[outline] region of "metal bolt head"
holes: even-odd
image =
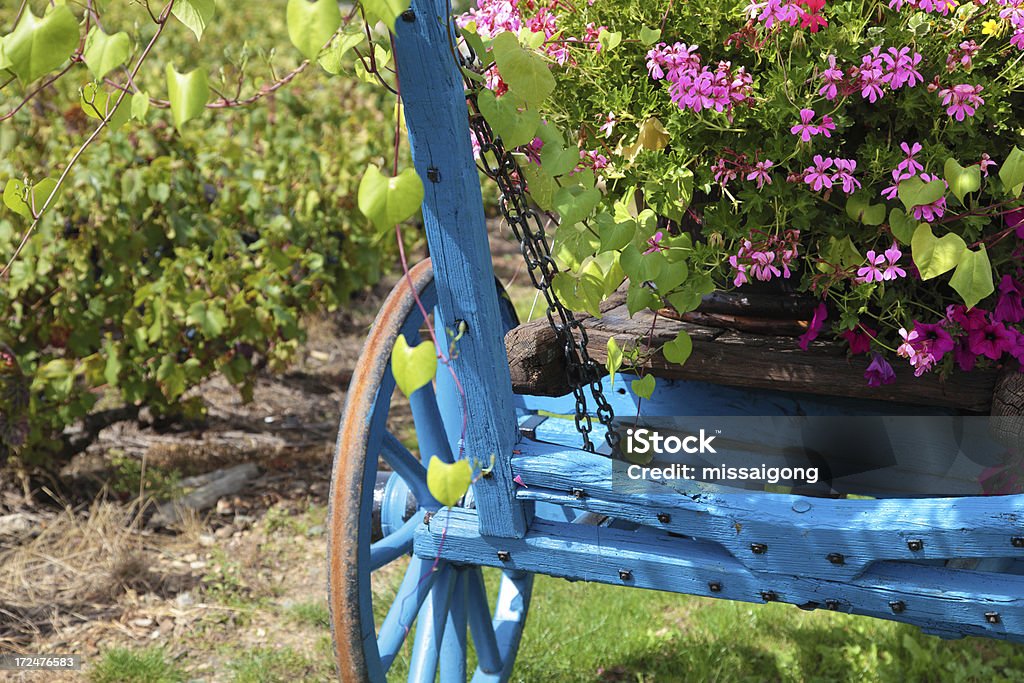
[[[889,601],[889,607],[893,613],[898,614],[904,612],[906,608],[905,602],[899,600]]]
[[[1001,620],[998,612],[986,612],[984,616],[987,623],[992,624],[999,624]]]
[[[410,9],[402,13],[401,17],[404,22],[410,23],[415,21],[415,12]]]
[[[657,518],[660,523],[665,524],[669,523],[671,520],[671,516],[667,513],[658,513]]]
[[[845,558],[843,554],[839,553],[831,553],[827,556],[827,560],[831,563],[835,565],[845,565]]]
[[[711,592],[716,593],[721,592],[722,588],[722,584],[716,581],[708,582],[708,587]]]
[[[778,600],[778,595],[774,591],[768,590],[766,591],[762,591],[760,595],[762,599],[766,602],[770,602]]]
[[[1011,537],[1011,545],[1016,548],[1024,548],[1024,537]]]
[[[574,497],[578,499],[582,499],[586,497],[586,492],[581,488],[577,488],[575,487],[571,489],[570,494]]]
[[[633,576],[631,571],[626,569],[620,569],[618,572],[619,578],[623,581],[627,581],[632,580]]]
[[[429,525],[433,515],[433,512],[428,511],[424,513],[423,523],[426,525]]]
[[[428,168],[427,174],[428,180],[434,183],[440,183],[440,172],[438,168],[432,166]]]
[[[838,600],[832,599],[826,599],[825,602],[825,607],[829,610],[835,611],[839,609],[840,604]]]
[[[752,543],[750,546],[751,551],[755,554],[759,555],[767,553],[768,545],[761,543]]]
[[[922,550],[924,546],[923,540],[918,539],[907,540],[907,545],[909,549],[913,552],[918,552]]]
[[[502,562],[509,562],[511,558],[510,552],[502,550],[498,550],[497,555],[498,559]]]

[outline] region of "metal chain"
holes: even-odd
[[[547,305],[546,314],[551,327],[562,344],[568,381],[575,399],[574,415],[576,428],[582,436],[584,449],[594,453],[595,447],[590,437],[594,425],[588,407],[585,389],[588,385],[596,405],[595,415],[606,430],[605,439],[614,451],[621,437],[613,428],[614,412],[602,389],[600,367],[590,356],[587,349],[588,335],[582,323],[559,299],[552,286],[553,278],[559,271],[551,253],[540,214],[531,205],[517,160],[494,133],[478,109],[476,94],[477,85],[467,81],[470,116],[470,128],[479,146],[482,171],[497,183],[500,193],[499,208],[518,241],[532,284],[544,297]]]

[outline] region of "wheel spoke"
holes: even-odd
[[[433,384],[428,384],[413,393],[409,400],[420,450],[421,460],[425,463],[429,463],[430,456],[436,456],[444,462],[449,463],[453,462],[451,449],[437,405]]]
[[[404,523],[399,529],[371,545],[370,554],[371,571],[375,571],[398,558],[411,552],[416,529],[423,523],[424,511],[422,510]]]
[[[398,591],[378,634],[377,644],[384,671],[389,669],[407,636],[417,613],[432,588],[438,573],[433,568],[433,561],[428,561],[414,556],[411,561]]]
[[[467,615],[466,611],[467,591],[467,570],[459,570],[456,574],[450,608],[447,616],[441,649],[440,683],[466,683],[467,677]]]
[[[437,503],[429,493],[426,482],[426,470],[423,464],[390,432],[386,432],[383,438],[380,455],[388,464],[407,484],[421,507],[435,505]]]
[[[466,602],[466,609],[474,646],[477,652],[480,669],[486,673],[498,673],[502,667],[502,660],[492,622],[486,590],[481,569],[477,566],[467,570],[468,577],[468,594]]]
[[[428,598],[421,607],[417,618],[415,635],[408,679],[409,683],[434,683],[446,620],[452,595],[453,581],[453,570],[447,566],[440,571]]]

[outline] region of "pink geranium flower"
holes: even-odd
[[[801,122],[791,128],[791,133],[795,135],[799,135],[803,142],[809,142],[813,136],[819,133],[819,127],[810,123],[815,117],[814,110],[805,108],[800,110],[800,118]]]
[[[813,159],[815,166],[809,167],[805,170],[804,182],[812,187],[813,191],[820,191],[823,189],[831,188],[833,184],[832,174],[827,171],[833,167],[834,161],[830,158],[824,158],[820,155],[815,155]]]

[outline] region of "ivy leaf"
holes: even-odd
[[[118,130],[123,124],[129,120],[131,114],[129,106],[125,106],[124,100],[119,106],[120,93],[109,93],[99,88],[94,84],[88,84],[82,89],[81,98],[81,105],[84,113],[91,118],[99,120],[107,120],[107,124],[111,130]],[[128,99],[126,94],[124,99]]]
[[[15,73],[22,82],[27,83],[33,81],[64,63],[75,51],[78,46],[80,34],[78,22],[71,10],[65,5],[59,5],[42,18],[36,17],[27,6],[13,32],[3,38],[3,55],[8,68]]]
[[[640,28],[639,38],[642,45],[647,46],[655,44],[661,37],[661,29],[655,29],[644,26]]]
[[[850,218],[869,226],[875,226],[880,225],[885,221],[886,213],[886,208],[884,204],[871,204],[867,193],[858,192],[850,196],[846,205],[846,211]]]
[[[189,306],[186,322],[199,328],[209,338],[217,337],[224,331],[228,324],[227,316],[217,305],[203,301],[198,301]]]
[[[955,158],[947,158],[944,167],[944,175],[950,189],[962,204],[965,196],[980,189],[981,185],[981,166],[973,165],[966,168],[962,167]]]
[[[642,378],[631,381],[631,386],[633,393],[645,399],[650,399],[656,386],[656,381],[654,375],[648,374]]]
[[[436,375],[437,365],[437,352],[432,342],[425,341],[413,347],[409,346],[404,336],[400,335],[396,342],[391,355],[391,369],[399,389],[408,397],[416,391],[431,382]]]
[[[614,387],[615,379],[617,371],[621,368],[624,356],[622,351],[614,337],[609,337],[607,344],[607,356],[606,367],[610,376],[611,386]]]
[[[918,226],[919,222],[906,214],[902,209],[895,208],[890,212],[889,221],[890,229],[898,241],[905,245],[909,245]]]
[[[953,233],[949,233],[940,238],[935,237],[929,224],[923,223],[916,229],[911,242],[912,256],[923,280],[928,280],[949,271],[958,265],[967,247],[965,242],[960,236]]]
[[[172,114],[175,126],[180,133],[184,124],[203,113],[209,94],[209,89],[206,71],[200,68],[184,74],[179,74],[170,63],[166,65],[167,84]]]
[[[640,283],[636,283],[631,281],[627,293],[627,310],[631,316],[636,314],[637,312],[657,305],[658,299],[651,290],[644,286]]]
[[[554,209],[554,197],[559,188],[557,183],[544,167],[536,164],[528,163],[523,165],[519,168],[524,175],[528,185],[530,196],[541,210],[549,211]]]
[[[693,347],[692,339],[685,330],[681,330],[675,339],[666,343],[663,347],[663,354],[666,360],[670,362],[682,365],[691,355]]]
[[[365,33],[360,28],[346,28],[334,42],[319,55],[319,63],[324,70],[333,75],[341,73],[343,69],[344,58],[348,51],[357,46],[365,40]]]
[[[503,32],[495,37],[492,42],[492,50],[501,76],[513,94],[531,105],[540,105],[551,93],[555,87],[555,80],[545,60],[537,53],[521,47],[515,34],[510,32]]]
[[[148,94],[140,91],[133,94],[131,101],[131,113],[132,117],[140,121],[144,121],[149,111],[150,103]]]
[[[622,148],[622,153],[625,158],[631,161],[643,150],[654,151],[659,151],[667,146],[670,140],[670,135],[658,118],[650,117],[640,125],[637,139],[634,144]]]
[[[459,500],[467,492],[472,481],[472,469],[467,460],[459,460],[453,463],[445,463],[436,456],[432,455],[428,464],[427,473],[427,486],[432,496],[443,506],[451,507],[457,504]]]
[[[985,246],[981,245],[978,251],[964,250],[954,273],[950,280],[950,284],[960,295],[968,309],[973,308],[980,301],[994,292],[994,286],[990,261]]]
[[[637,229],[637,224],[635,220],[617,218],[604,225],[601,227],[600,234],[601,239],[599,248],[601,252],[614,251],[620,251],[633,240]]]
[[[370,165],[364,174],[358,190],[358,207],[374,224],[381,231],[391,229],[397,224],[413,216],[419,210],[424,198],[424,187],[415,169],[407,168],[394,177],[385,176],[378,167]]]
[[[83,57],[87,66],[97,80],[102,80],[108,73],[126,62],[130,53],[130,38],[126,32],[120,32],[113,35],[107,35],[98,27],[94,27],[87,36],[84,48]]]
[[[835,271],[835,266],[847,268],[863,262],[863,258],[848,234],[840,240],[833,236],[829,236],[828,244],[824,251],[824,262],[818,263],[818,270],[825,273],[831,273]]]
[[[195,34],[197,40],[201,40],[203,33],[215,14],[216,8],[215,0],[176,0],[172,8],[172,14]]]
[[[335,0],[316,0],[312,2],[305,0],[289,0],[287,7],[287,25],[289,37],[294,46],[309,60],[315,60],[341,24],[341,16],[338,4]],[[365,10],[371,11],[376,5],[388,3],[378,1],[362,3]],[[393,18],[389,25],[393,30]]]
[[[492,91],[483,88],[478,95],[478,104],[480,111],[492,128],[502,139],[506,148],[514,148],[528,143],[533,140],[540,122],[540,113],[533,110],[520,111],[525,103],[511,95],[510,93],[500,98],[496,97]]]
[[[609,52],[621,44],[622,38],[621,32],[613,32],[606,29],[601,29],[598,36],[598,42],[604,52]]]
[[[557,296],[572,310],[583,310],[595,317],[600,317],[600,306],[605,290],[603,279],[592,271],[588,272],[582,272],[577,275],[566,272],[557,273],[552,280],[552,286]]]
[[[563,186],[556,193],[553,200],[554,208],[562,218],[562,224],[574,225],[586,219],[596,207],[602,198],[601,191],[596,188],[587,188],[579,186]]]
[[[900,182],[898,186],[898,195],[908,212],[914,207],[927,205],[939,200],[945,194],[945,183],[941,180],[933,180],[927,183],[916,176]]]
[[[1015,196],[1019,196],[1024,185],[1024,152],[1015,146],[1000,169],[999,176],[1007,192]]]
[[[11,179],[6,184],[3,195],[4,204],[12,211],[28,219],[33,220],[32,205],[34,205],[36,213],[39,213],[57,185],[57,181],[51,178],[44,178],[33,185],[31,195],[32,206],[29,204],[27,188],[21,180]]]
[[[396,19],[409,8],[411,4],[410,0],[362,0],[361,4],[365,12],[382,20],[388,27],[392,31],[394,31]]]

